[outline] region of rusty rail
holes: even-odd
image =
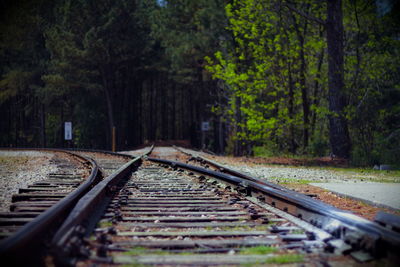
[[[306,196],[286,189],[282,190],[276,187],[272,187],[266,184],[258,178],[251,177],[251,179],[241,178],[230,174],[222,173],[203,168],[174,161],[155,158],[148,158],[148,160],[192,171],[219,179],[235,186],[237,190],[249,196],[253,196],[262,202],[282,210],[311,224],[331,234],[334,238],[341,239],[348,243],[356,249],[366,251],[376,257],[381,257],[389,254],[392,256],[396,254],[400,248],[400,234],[375,223],[355,215],[350,212],[341,210],[332,206]],[[323,240],[328,243],[331,240]]]
[[[143,156],[150,154],[154,146],[152,146],[146,153],[133,159],[121,167],[115,172],[93,187],[85,196],[81,198],[52,239],[52,253],[58,265],[72,265],[74,257],[85,252],[81,250],[83,244],[82,238],[91,232],[94,227],[112,198],[118,187],[118,184],[122,182],[126,177],[130,173],[141,164]]]
[[[47,210],[25,225],[17,232],[13,235],[7,238],[0,243],[0,256],[3,261],[7,262],[13,266],[31,264],[35,265],[40,263],[43,251],[47,249],[46,242],[58,226],[60,226],[74,205],[85,193],[89,191],[92,185],[98,182],[101,178],[99,175],[98,166],[93,160],[68,151],[44,149],[47,151],[68,152],[74,156],[86,161],[91,164],[92,168],[90,175],[86,181],[79,186],[74,191],[51,207]]]

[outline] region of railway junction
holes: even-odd
[[[17,192],[3,190],[2,197],[4,203],[0,214],[1,258],[11,266],[252,266],[396,266],[400,263],[398,253],[400,246],[399,220],[395,207],[382,209],[345,198],[325,190],[296,188],[282,177],[268,178],[268,172],[261,168],[278,168],[274,166],[253,166],[217,156],[179,147],[156,147],[152,146],[139,150],[116,153],[100,151],[80,150],[1,150],[2,158],[23,158],[19,164],[25,168],[24,177],[18,176],[17,180],[27,179],[25,183],[7,184]],[[7,164],[7,160],[2,160],[2,180],[6,176],[13,177],[17,171]],[[292,167],[291,174],[285,173],[284,177],[298,176],[304,179],[303,168]],[[371,211],[364,214],[347,203],[352,201]],[[330,203],[324,195],[331,195],[336,201]],[[39,171],[39,177],[28,177]],[[341,178],[337,175],[329,180]],[[38,158],[42,160],[40,168]]]
[[[74,266],[78,267],[137,266],[400,266],[400,16],[400,0],[359,1],[351,0],[302,1],[298,0],[227,1],[223,0],[1,0],[0,6],[0,255],[2,266]]]

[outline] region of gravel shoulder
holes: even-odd
[[[347,168],[329,167],[297,166],[276,165],[268,164],[255,164],[249,159],[245,160],[248,162],[243,162],[243,160],[232,157],[213,156],[202,153],[204,157],[209,158],[237,170],[262,179],[266,179],[278,183],[288,183],[292,182],[303,183],[352,183],[376,182],[395,183],[400,183],[400,175],[396,172],[380,171],[356,169]]]
[[[229,157],[217,156],[191,150],[186,150],[191,153],[196,153],[204,157],[215,161],[227,167],[267,181],[279,184],[297,192],[309,195],[314,198],[344,210],[349,210],[362,217],[372,220],[378,211],[382,211],[395,214],[400,215],[400,195],[398,190],[400,187],[400,173],[397,171],[380,171],[332,167],[328,166],[322,167],[278,165],[260,163],[259,159]]]
[[[49,173],[53,173],[57,171],[58,167],[51,161],[55,156],[54,154],[45,152],[29,151],[0,151],[0,211],[4,212],[8,211],[12,195],[18,193],[18,188],[27,187],[28,185],[38,181],[46,179]]]

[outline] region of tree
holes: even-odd
[[[200,125],[202,121],[210,120],[213,116],[207,106],[213,102],[212,95],[216,88],[216,83],[208,78],[209,74],[204,71],[204,56],[213,54],[219,46],[221,38],[227,33],[223,26],[226,22],[225,14],[223,8],[226,1],[222,0],[202,0],[198,1],[182,0],[167,1],[152,13],[152,35],[159,42],[164,53],[157,70],[165,73],[174,85],[176,97],[169,104],[174,111],[187,110],[187,112],[172,115],[176,118],[180,114],[182,122],[173,131],[183,132],[181,137],[189,135],[193,145],[201,146],[201,136]],[[222,128],[220,119],[215,118],[214,129]],[[217,136],[223,133],[216,130],[214,139],[219,140]],[[214,147],[220,146],[215,142]]]
[[[45,72],[48,54],[45,48],[42,32],[45,25],[45,20],[49,19],[49,15],[42,11],[52,7],[52,1],[42,0],[28,1],[21,0],[17,1],[1,1],[0,28],[0,112],[3,115],[0,124],[0,145],[7,146],[46,146],[45,123],[45,107],[40,101],[36,93],[37,89],[43,86],[40,76]]]
[[[109,148],[111,143],[111,134],[113,127],[118,126],[122,128],[123,122],[121,117],[116,118],[117,111],[127,107],[116,104],[122,102],[126,105],[124,96],[129,87],[134,86],[128,80],[130,75],[135,75],[143,66],[143,60],[152,48],[151,40],[144,17],[141,4],[126,0],[112,1],[105,0],[101,1],[68,1],[60,3],[57,10],[58,22],[47,31],[47,44],[52,54],[52,59],[50,63],[50,74],[43,76],[49,96],[61,88],[62,94],[79,98],[82,92],[88,93],[92,97],[98,97],[99,91],[103,93],[104,105],[108,120],[108,130],[104,133],[107,137]],[[80,103],[75,99],[70,103]]]
[[[329,79],[329,108],[330,112],[329,119],[329,133],[332,152],[335,155],[347,159],[350,157],[350,150],[351,146],[347,123],[344,111],[346,104],[346,100],[344,84],[344,66],[343,33],[343,25],[342,0],[327,0],[327,17],[326,26],[328,50]]]
[[[215,78],[223,80],[231,91],[230,114],[234,115],[231,120],[238,130],[235,137],[243,142],[249,141],[253,143],[266,144],[271,140],[280,149],[295,152],[299,143],[303,143],[304,148],[308,147],[310,120],[310,103],[308,94],[311,75],[307,76],[307,72],[317,63],[312,59],[315,52],[323,48],[323,44],[314,36],[319,36],[319,30],[311,29],[307,26],[308,22],[294,12],[287,17],[282,6],[277,2],[266,3],[262,1],[250,0],[248,1],[234,1],[226,7],[228,17],[232,34],[232,45],[228,51],[216,53],[214,60],[209,58],[209,70],[213,73]],[[302,141],[298,133],[301,128]]]

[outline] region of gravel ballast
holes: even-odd
[[[187,150],[187,152],[199,155],[212,160],[224,166],[252,176],[272,182],[282,184],[283,186],[304,194],[313,195],[317,199],[341,209],[349,210],[372,221],[377,211],[381,211],[398,214],[399,208],[399,195],[400,177],[394,174],[373,171],[350,169],[322,167],[294,166],[289,166],[253,163],[251,158],[246,159],[246,163],[237,158],[232,157],[214,156],[204,153]]]
[[[9,211],[9,206],[11,203],[11,199],[12,195],[18,193],[18,188],[24,188],[33,183],[39,181],[46,179],[49,174],[56,172],[58,168],[55,163],[50,162],[55,155],[51,153],[32,151],[0,151],[0,211],[5,212]]]

